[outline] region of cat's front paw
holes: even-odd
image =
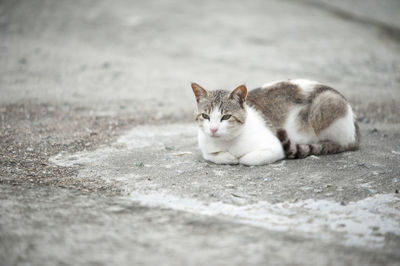
[[[238,164],[239,162],[238,158],[237,158],[233,155],[231,153],[225,152],[216,152],[218,153],[213,153],[203,154],[203,158],[206,160],[210,161],[217,164]]]
[[[245,155],[240,158],[240,163],[244,165],[250,166],[261,165],[269,164],[284,158],[283,150],[274,152],[270,151],[260,150],[262,151],[254,151],[249,153]]]

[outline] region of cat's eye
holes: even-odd
[[[203,119],[211,120],[210,119],[210,118],[207,114],[203,113],[202,114]]]
[[[231,117],[231,115],[224,115],[221,119],[221,121],[230,119]]]

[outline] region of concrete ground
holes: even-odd
[[[0,265],[400,265],[400,165],[400,4],[397,0],[339,1],[314,0],[254,1],[86,1],[2,0],[0,7]],[[193,111],[195,103],[189,84],[194,81],[209,89],[231,89],[244,82],[250,89],[267,82],[290,78],[308,78],[321,81],[341,91],[353,105],[361,128],[362,142],[360,151],[296,160],[286,160],[262,167],[222,166],[203,162],[197,148]]]

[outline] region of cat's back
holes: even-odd
[[[296,106],[305,107],[305,108],[313,102],[316,98],[322,94],[328,95],[329,97],[341,99],[341,101],[346,101],[344,97],[337,91],[332,88],[315,81],[304,79],[293,79],[295,80],[282,81],[266,84],[259,88],[249,91],[247,98],[247,104],[251,106],[263,114],[266,121],[272,126],[276,128],[282,127],[286,120],[290,111]]]

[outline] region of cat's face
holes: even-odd
[[[192,88],[197,100],[197,111],[196,120],[201,130],[207,135],[214,138],[219,138],[229,140],[239,135],[246,119],[246,111],[245,103],[247,92],[247,88],[243,85],[230,92],[222,90],[210,91],[205,90],[196,83],[192,83]]]

